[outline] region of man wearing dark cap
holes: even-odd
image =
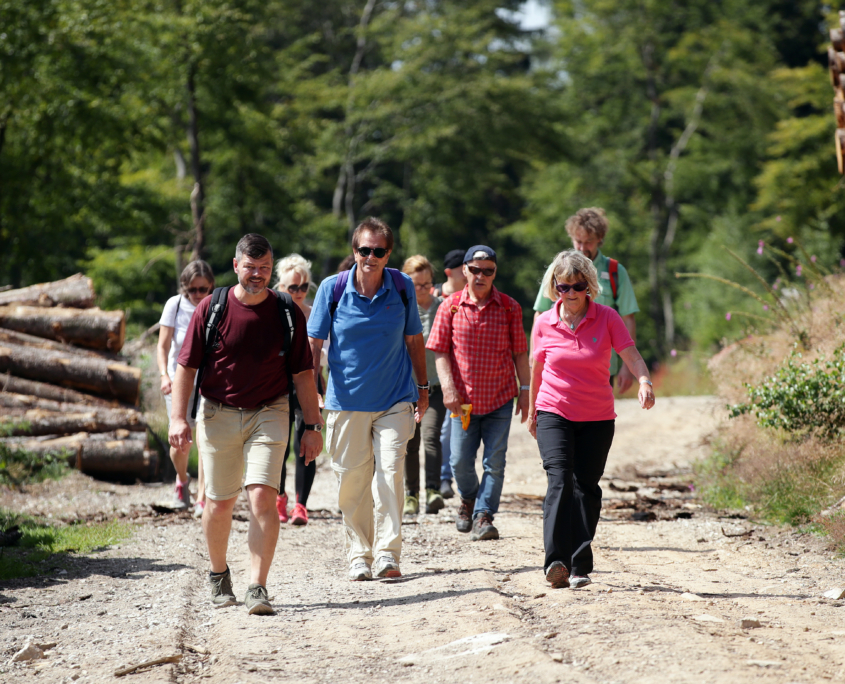
[[[462,268],[464,255],[467,251],[460,249],[453,249],[444,256],[444,272],[447,278],[446,282],[434,286],[434,294],[445,299],[456,292],[462,291],[468,282]],[[440,494],[445,499],[450,499],[455,495],[452,486],[453,475],[450,462],[451,418],[447,413],[441,429],[441,438],[442,458]]]
[[[439,308],[426,347],[436,353],[436,365],[442,388],[444,404],[451,413],[451,464],[462,502],[456,522],[458,532],[471,532],[471,540],[498,539],[498,531],[492,523],[499,505],[503,483],[507,447],[514,397],[518,396],[516,412],[524,423],[527,418],[529,377],[526,336],[523,329],[521,306],[512,298],[499,292],[493,285],[498,267],[495,250],[483,244],[468,249],[463,258],[463,271],[468,282],[465,288],[447,298]],[[485,446],[482,459],[483,475],[479,483],[475,468],[476,454],[482,442]]]

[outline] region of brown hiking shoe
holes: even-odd
[[[484,511],[473,520],[472,527],[471,541],[499,539],[499,534],[497,529],[493,524],[492,517],[489,512]]]
[[[459,532],[466,533],[472,529],[473,523],[472,517],[474,508],[475,500],[473,499],[465,499],[461,498],[461,503],[456,520],[456,527]]]

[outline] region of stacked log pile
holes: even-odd
[[[125,340],[125,317],[122,311],[104,311],[94,307],[95,295],[90,279],[80,274],[64,280],[0,292],[0,428],[17,447],[38,453],[66,453],[72,465],[91,475],[130,478],[151,479],[158,471],[158,453],[147,448],[145,419],[137,406],[140,399],[141,370],[126,364],[118,354]]]
[[[835,148],[839,173],[845,175],[845,11],[839,11],[839,17],[840,27],[830,30],[831,45],[828,50],[830,80],[834,90],[834,96],[833,107],[837,128],[835,132]]]

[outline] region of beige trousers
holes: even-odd
[[[415,430],[414,409],[410,402],[401,402],[382,412],[329,411],[327,416],[326,449],[332,459],[332,466],[338,481],[339,504],[343,519],[346,551],[349,564],[361,561],[371,564],[375,558],[385,555],[399,562],[402,542],[401,532],[404,486],[404,464],[407,445]]]

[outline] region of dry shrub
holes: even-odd
[[[845,551],[845,512],[840,511],[831,515],[825,516],[818,516],[815,520],[829,536],[831,541],[831,545],[841,551]]]

